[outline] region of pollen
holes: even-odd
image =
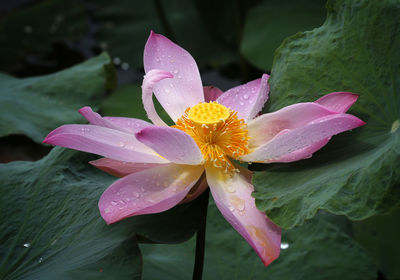
[[[212,165],[215,167],[223,169],[226,173],[235,171],[235,168],[230,159],[238,159],[239,157],[249,153],[248,144],[249,138],[246,124],[243,119],[239,119],[236,111],[231,110],[224,106],[216,102],[200,103],[190,108],[186,109],[184,115],[178,119],[174,127],[183,131],[191,136],[199,147],[203,155],[206,164]]]

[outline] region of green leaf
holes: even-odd
[[[105,0],[92,2],[96,5],[95,18],[100,24],[100,29],[97,35],[100,42],[100,47],[109,51],[111,55],[119,58],[123,64],[124,61],[133,68],[143,68],[143,50],[151,29],[158,33],[161,33],[177,43],[190,52],[199,64],[206,64],[219,65],[228,63],[235,59],[233,51],[217,38],[211,37],[197,11],[193,1],[155,1],[125,0],[115,3]]]
[[[0,67],[4,69],[4,67],[12,67],[14,63],[28,54],[40,52],[41,53],[50,51],[52,47],[52,43],[61,40],[79,40],[88,30],[88,22],[85,7],[81,1],[74,0],[70,1],[60,0],[54,0],[50,1],[42,1],[38,3],[32,3],[10,13],[3,18],[0,23],[0,44],[2,48],[0,55]]]
[[[274,111],[287,105],[307,101],[313,101],[325,94],[336,91],[349,91],[361,94],[360,98],[349,112],[367,122],[365,126],[334,137],[326,147],[313,155],[313,158],[290,164],[275,164],[254,167],[265,171],[256,173],[253,180],[256,190],[255,195],[258,208],[265,211],[271,219],[283,228],[290,228],[313,217],[319,208],[335,214],[343,214],[354,220],[364,219],[376,214],[386,212],[400,203],[400,132],[399,128],[400,110],[400,39],[399,24],[400,7],[397,1],[360,1],[338,0],[327,2],[328,16],[326,22],[319,28],[288,38],[277,51],[270,79],[271,93],[269,111]]]
[[[398,222],[400,218],[400,208],[389,215],[377,215],[366,220],[353,222],[352,227],[354,236],[357,241],[364,246],[369,253],[373,256],[378,264],[380,269],[387,277],[387,279],[400,279],[400,268],[398,265],[400,262],[400,257],[399,253],[400,249],[400,241],[398,237],[400,234],[400,225]]]
[[[160,214],[133,217],[109,226],[101,218],[97,204],[102,192],[116,179],[86,163],[94,157],[83,153],[55,147],[49,155],[37,162],[16,162],[0,165],[0,176],[3,186],[0,190],[0,261],[0,279],[140,279],[141,271],[141,256],[137,246],[136,236],[155,242],[181,242],[190,238],[199,227],[201,219],[200,208],[197,201],[176,207]]]
[[[83,63],[65,70],[52,74],[43,76],[20,79],[9,76],[4,74],[0,74],[0,110],[2,113],[0,116],[0,136],[5,136],[11,134],[23,134],[29,136],[35,141],[41,143],[46,135],[52,130],[61,125],[68,123],[74,123],[85,121],[79,114],[77,110],[86,105],[96,107],[101,99],[106,89],[114,86],[116,80],[115,71],[111,64],[108,55],[104,53]]]
[[[263,1],[258,5],[250,9],[247,15],[243,32],[243,37],[240,48],[243,55],[255,66],[265,71],[271,70],[273,60],[275,51],[286,37],[301,31],[309,30],[322,24],[326,14],[324,7],[325,1],[321,0],[274,0],[270,1]]]
[[[376,279],[376,270],[372,261],[358,244],[335,226],[325,221],[321,218],[309,221],[301,227],[283,232],[283,243],[289,247],[281,252],[281,256],[268,267],[264,267],[260,259],[248,244],[223,218],[219,213],[214,203],[209,205],[209,215],[207,221],[207,228],[204,271],[204,279],[308,279],[312,280],[319,279],[332,279],[355,280]],[[143,280],[163,279],[168,280],[190,279],[193,266],[193,257],[195,249],[195,242],[194,238],[184,244],[174,245],[148,245],[142,244],[140,247],[143,254],[144,267]]]

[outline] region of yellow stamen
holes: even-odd
[[[229,158],[236,159],[243,155],[249,153],[248,146],[248,142],[249,138],[245,123],[243,119],[238,119],[236,112],[216,102],[209,103],[199,103],[191,108],[187,108],[184,115],[179,119],[174,127],[183,131],[192,136],[199,147],[207,164],[211,164],[216,167],[222,168],[227,172],[236,170]]]

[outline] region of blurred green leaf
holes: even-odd
[[[19,59],[28,54],[38,52],[47,52],[51,50],[53,42],[64,40],[77,40],[87,33],[88,29],[88,20],[85,7],[81,1],[74,0],[70,1],[60,0],[53,0],[51,1],[42,1],[30,5],[26,5],[19,9],[13,11],[6,15],[0,22],[0,44],[2,48],[0,55],[0,68],[11,66]]]
[[[400,131],[399,127],[400,111],[400,33],[398,27],[400,23],[400,6],[398,1],[361,1],[337,0],[327,2],[328,17],[324,25],[312,31],[298,34],[287,39],[277,51],[270,79],[271,97],[269,111],[274,111],[286,105],[307,101],[313,101],[325,94],[336,91],[348,91],[359,93],[360,98],[349,112],[368,122],[364,127],[334,137],[328,146],[315,154],[312,159],[303,160],[297,163],[255,166],[266,171],[256,173],[253,180],[256,188],[255,196],[258,208],[264,211],[279,225],[284,228],[290,228],[313,217],[319,208],[335,214],[343,214],[354,220],[364,219],[376,214],[389,211],[400,202]]]
[[[104,53],[83,63],[65,70],[52,74],[43,76],[20,79],[9,76],[4,74],[0,74],[0,110],[2,113],[0,116],[0,136],[5,136],[11,134],[24,134],[31,138],[36,142],[41,143],[46,135],[52,130],[61,125],[68,123],[77,123],[85,121],[79,114],[77,110],[86,105],[90,105],[95,108],[99,104],[106,89],[114,87],[116,80],[115,71],[107,54]]]
[[[210,203],[207,225],[206,245],[204,271],[204,279],[292,279],[330,279],[357,280],[376,279],[376,270],[372,261],[358,244],[335,226],[320,218],[309,221],[300,227],[284,232],[283,237],[283,243],[286,249],[281,251],[281,256],[266,268],[256,254],[242,237],[228,224],[220,214],[214,203]],[[177,245],[140,245],[143,256],[144,265],[143,280],[161,279],[168,280],[190,279],[193,266],[193,256],[195,248],[195,238],[187,242]]]
[[[359,221],[353,222],[353,234],[356,240],[365,247],[368,252],[374,257],[379,266],[381,271],[387,276],[387,279],[400,279],[400,268],[398,264],[400,263],[400,257],[399,253],[400,249],[400,241],[398,237],[400,236],[400,226],[399,222],[400,218],[400,209],[398,209],[389,215],[378,215],[370,218],[364,221]]]
[[[127,62],[132,68],[143,68],[143,50],[151,29],[158,33],[161,33],[177,43],[190,52],[198,63],[202,65],[206,64],[217,65],[225,64],[231,61],[235,58],[231,49],[226,47],[222,42],[217,39],[211,37],[197,11],[193,1],[181,1],[177,0],[169,1],[155,1],[123,0],[114,3],[106,0],[92,1],[96,5],[95,18],[100,24],[100,29],[97,36],[99,40],[100,47],[109,51],[111,55],[119,58],[123,62]]]
[[[271,70],[275,50],[279,47],[285,38],[298,32],[309,30],[322,24],[326,14],[325,9],[325,0],[272,0],[260,2],[260,4],[250,9],[246,17],[241,46],[241,52],[253,65],[265,71]]]
[[[200,206],[197,201],[178,206],[161,214],[145,215],[130,218],[109,226],[103,221],[98,210],[97,202],[102,192],[116,179],[94,168],[86,163],[94,157],[83,153],[55,147],[49,155],[37,162],[16,162],[0,165],[0,176],[3,186],[0,190],[0,261],[0,279],[140,279],[141,271],[141,256],[137,247],[136,234],[154,242],[174,243],[186,240],[198,230],[201,219]]]

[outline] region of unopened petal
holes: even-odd
[[[202,84],[198,68],[196,63],[192,56],[185,50],[162,35],[151,32],[145,47],[144,54],[144,66],[146,74],[153,69],[158,69],[172,73],[175,76],[171,79],[161,81],[154,86],[154,92],[158,100],[165,110],[174,122],[183,115],[186,108],[191,107],[199,103],[204,101]]]
[[[264,74],[261,79],[254,80],[243,85],[238,86],[227,91],[220,96],[217,100],[219,103],[233,110],[238,112],[238,117],[243,118],[246,122],[252,119],[260,112],[268,98],[269,91],[269,87],[268,83],[269,75]]]
[[[203,155],[192,137],[179,129],[168,127],[160,127],[154,126],[145,128],[136,134],[137,139],[155,151],[164,158],[175,163],[196,165],[202,163],[203,159]]]
[[[153,90],[157,83],[158,83],[162,80],[173,77],[173,75],[169,72],[157,69],[153,69],[148,71],[144,77],[142,87],[142,101],[146,112],[149,119],[156,125],[162,126],[166,126],[166,123],[160,118],[155,109],[154,104],[152,97]]]
[[[248,170],[239,167],[240,173],[227,174],[216,168],[211,167],[207,167],[206,172],[207,180],[214,199],[217,206],[227,221],[238,231],[257,253],[266,267],[268,265],[279,256],[281,235],[281,229],[268,219],[264,212],[262,212],[256,208],[255,200],[251,195],[254,189],[251,183],[251,174]]]
[[[149,169],[129,175],[117,181],[104,191],[100,199],[99,204],[99,210],[104,220],[109,224],[114,223],[125,218],[137,215],[162,212],[171,208],[180,202],[187,194],[200,177],[204,170],[203,166],[194,166],[170,164],[169,166],[157,167]]]

